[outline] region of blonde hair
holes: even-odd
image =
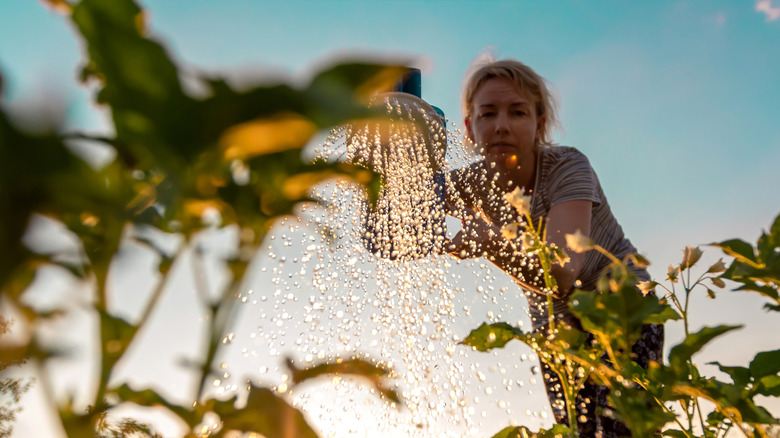
[[[495,60],[493,56],[480,55],[472,64],[464,81],[463,99],[462,101],[464,117],[468,119],[471,115],[471,108],[475,93],[484,82],[492,78],[507,78],[515,84],[520,92],[528,94],[535,101],[536,117],[545,117],[545,124],[539,142],[543,144],[553,145],[552,138],[553,134],[559,126],[557,104],[556,100],[551,91],[551,86],[546,79],[538,74],[531,68],[519,61],[512,59]]]

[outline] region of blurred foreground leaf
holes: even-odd
[[[174,413],[192,428],[196,426],[201,420],[194,409],[180,406],[170,402],[153,390],[147,389],[139,391],[133,389],[127,383],[111,391],[117,395],[122,402],[129,402],[144,406],[162,406]]]
[[[528,336],[518,328],[514,327],[507,323],[503,322],[490,324],[484,323],[470,333],[461,343],[473,347],[479,351],[485,352],[495,348],[502,348],[510,341],[514,339],[520,339]]]
[[[401,403],[399,396],[392,390],[385,387],[382,383],[382,379],[388,375],[388,371],[381,367],[361,359],[338,360],[336,363],[328,363],[320,364],[307,368],[296,368],[293,361],[288,359],[287,366],[291,371],[293,382],[297,384],[309,379],[317,378],[321,376],[338,374],[366,378],[378,392],[384,397],[397,404]]]
[[[316,438],[317,435],[300,412],[271,390],[250,385],[250,392],[246,405],[240,409],[235,408],[235,398],[225,402],[215,402],[214,407],[214,412],[219,415],[222,421],[223,431],[233,430],[258,433],[268,438],[286,438],[290,437],[303,438]]]
[[[507,427],[503,429],[491,437],[494,438],[573,438],[578,436],[567,427],[561,424],[555,424],[549,429],[543,429],[538,432],[533,432],[526,427],[522,426],[517,427],[513,426]]]

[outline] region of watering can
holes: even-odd
[[[445,187],[444,166],[447,143],[446,124],[443,112],[421,99],[421,77],[419,69],[408,69],[391,91],[373,96],[371,103],[372,108],[387,110],[387,119],[371,122],[354,130],[348,141],[352,143],[352,149],[361,152],[352,155],[352,161],[365,166],[380,174],[381,186],[375,208],[368,208],[363,217],[361,229],[361,238],[366,249],[380,258],[394,260],[414,260],[431,254],[442,253],[446,234],[445,215]]]

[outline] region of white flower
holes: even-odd
[[[518,223],[509,223],[511,224],[504,225],[501,229],[501,234],[504,239],[509,240],[513,240],[517,239],[518,235]]]
[[[570,261],[570,257],[568,255],[563,249],[553,245],[551,248],[555,262],[560,265],[563,266]]]
[[[659,284],[653,281],[642,281],[637,283],[637,287],[639,288],[643,295],[646,295],[656,287]]]
[[[723,272],[726,270],[726,266],[721,258],[714,264],[708,269],[707,273],[716,273]]]
[[[518,211],[522,215],[530,214],[531,203],[532,197],[524,195],[525,191],[524,188],[516,187],[513,191],[504,195],[504,199]]]
[[[523,250],[530,253],[538,250],[537,246],[538,242],[534,233],[524,233],[521,237],[521,246]]]
[[[582,234],[580,230],[578,230],[573,234],[568,234],[565,236],[568,247],[575,252],[580,253],[585,252],[593,248],[594,243],[589,237]]]

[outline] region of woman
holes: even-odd
[[[502,237],[501,229],[504,225],[523,221],[504,199],[504,195],[519,188],[532,200],[529,207],[533,221],[545,220],[547,230],[547,242],[566,249],[565,236],[579,231],[621,259],[636,252],[613,215],[597,178],[587,158],[576,148],[552,145],[551,134],[556,122],[556,109],[545,79],[521,62],[508,59],[487,63],[477,68],[467,79],[463,97],[466,136],[478,149],[483,160],[451,173],[452,189],[448,195],[448,202],[454,214],[463,220],[463,228],[451,241],[447,251],[459,258],[485,257],[512,276],[528,293],[529,307],[534,330],[543,330],[548,319],[546,296],[540,292],[543,286],[538,270],[530,269],[511,243]],[[575,288],[595,290],[596,281],[610,260],[594,250],[579,254],[569,250],[570,261],[562,266],[554,265],[550,272],[557,282],[557,290],[553,295],[554,317],[575,327],[581,326],[567,307],[568,298]],[[588,382],[576,401],[581,436],[595,436],[599,429],[603,437],[630,435],[624,425],[605,416],[596,415],[596,408],[607,406],[607,389]],[[648,360],[660,360],[663,340],[662,326],[646,326],[642,339],[634,345],[638,363],[646,368]],[[557,376],[548,369],[543,374],[557,423],[568,424],[566,409],[561,407],[561,396],[551,389],[556,386]],[[631,270],[641,280],[649,280],[649,274],[642,268],[631,265]]]

